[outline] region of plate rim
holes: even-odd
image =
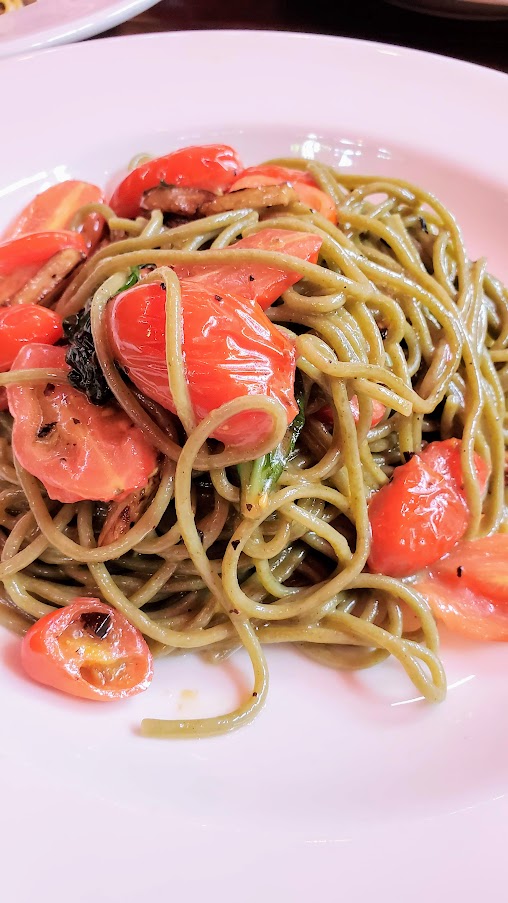
[[[160,33],[148,35],[133,35],[100,39],[80,46],[52,48],[20,58],[16,57],[0,61],[0,73],[6,67],[19,65],[22,58],[23,66],[30,60],[30,65],[39,65],[39,60],[43,60],[55,52],[60,55],[73,52],[93,54],[95,47],[121,41],[123,46],[128,42],[163,42],[181,40],[181,36],[205,35],[212,39],[225,34],[239,35],[268,34],[275,36],[283,42],[298,37],[317,42],[328,41],[358,45],[374,50],[396,51],[396,57],[403,58],[418,56],[439,60],[441,64],[463,67],[484,74],[489,73],[488,78],[492,77],[502,85],[502,91],[508,93],[508,78],[504,73],[475,64],[423,51],[414,50],[396,45],[323,35],[308,34],[297,32],[282,32],[234,29],[226,30],[208,30]],[[297,855],[307,862],[311,862],[311,868],[317,863],[327,862],[325,880],[329,874],[333,874],[332,867],[339,865],[344,866],[350,853],[347,838],[341,837],[316,838],[306,841],[292,842],[286,858],[281,858],[288,866],[291,856]],[[452,819],[467,827],[460,830],[466,832],[468,837],[472,835],[470,822],[474,821],[482,825],[483,836],[488,837],[489,831],[494,823],[499,824],[508,811],[508,799],[492,800],[484,806],[477,819],[474,813],[458,811],[447,817],[447,824],[452,823]],[[432,819],[422,819],[408,828],[405,824],[397,838],[408,859],[412,854],[412,847],[423,843],[432,829],[431,821],[441,821],[443,815]],[[384,847],[383,838],[373,836],[366,830],[366,847],[379,869],[383,867],[383,859],[380,853]],[[497,851],[498,863],[503,867],[503,833],[494,834],[494,842],[489,850],[491,854]],[[247,838],[244,835],[231,839],[231,850],[241,856],[244,852],[242,848]],[[466,877],[473,867],[472,855],[458,879],[467,893]],[[413,873],[423,885],[426,894],[433,876],[416,871]],[[439,887],[442,893],[444,889],[441,875],[434,875],[435,887]],[[162,891],[165,886],[161,875],[153,886],[153,889]],[[487,879],[486,859],[478,865],[480,870],[485,870],[482,874],[482,882]],[[492,808],[498,811],[502,810],[501,815],[494,816],[494,822],[486,815],[487,809],[493,812]],[[356,896],[352,893],[349,898],[363,902],[368,896]],[[182,846],[190,842],[186,832],[182,831]],[[200,833],[206,843],[206,825],[202,825]],[[450,850],[455,851],[453,836],[450,840]],[[287,882],[282,884],[282,889],[294,886]],[[414,902],[425,899],[423,895],[413,898]],[[227,896],[221,895],[221,900],[230,900]],[[303,899],[303,896],[294,896],[294,900]],[[349,883],[341,888],[348,891]],[[421,859],[415,859],[416,863],[422,864]],[[17,903],[23,903],[18,896]],[[451,878],[447,873],[445,880]],[[317,879],[315,887],[320,886]],[[493,872],[489,876],[492,881]],[[250,895],[244,898],[250,900]],[[73,903],[78,903],[77,897]],[[267,898],[270,903],[273,898]],[[209,844],[212,839],[208,837]]]

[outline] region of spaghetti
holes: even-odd
[[[79,211],[76,226],[92,211],[105,217],[111,240],[85,263],[60,297],[55,309],[68,319],[88,306],[98,363],[115,401],[159,453],[161,462],[157,489],[139,519],[120,538],[98,546],[105,506],[92,500],[60,505],[48,499],[43,486],[12,457],[10,414],[0,414],[0,524],[4,538],[0,572],[7,598],[0,611],[3,622],[18,630],[77,596],[100,596],[142,632],[156,657],[194,649],[215,662],[242,646],[250,654],[254,676],[252,696],[231,714],[194,721],[145,720],[141,729],[149,736],[212,735],[250,722],[265,702],[268,685],[265,645],[290,642],[303,654],[337,669],[366,668],[394,655],[425,699],[440,702],[447,691],[434,616],[412,582],[369,571],[366,565],[370,550],[369,498],[389,482],[395,469],[433,440],[459,436],[465,495],[470,513],[468,537],[485,536],[506,529],[504,488],[508,321],[508,293],[480,261],[470,262],[455,218],[431,195],[402,180],[345,175],[321,164],[284,158],[275,164],[307,172],[336,205],[337,225],[297,199],[284,207],[232,210],[167,226],[160,210],[132,219],[119,216],[105,204],[91,204]],[[197,422],[186,380],[179,281],[173,266],[266,264],[302,277],[267,314],[295,343],[305,420],[277,480],[263,494],[254,491],[261,460],[283,441],[287,425],[281,406],[270,398],[249,396],[226,403]],[[149,268],[142,280],[166,286],[166,363],[176,416],[149,402],[117,368],[106,324],[107,305],[137,267]],[[269,228],[309,233],[322,239],[318,264],[271,251],[228,249],[235,241]],[[272,421],[271,434],[258,446],[221,448],[209,437],[232,416],[247,410],[265,413]],[[29,370],[0,374],[0,385],[66,382],[66,372]],[[489,492],[483,499],[474,464],[475,452],[487,462],[490,471]],[[373,406],[377,404],[385,415],[373,426]],[[329,425],[318,413],[328,406]],[[355,419],[351,398],[358,400]]]

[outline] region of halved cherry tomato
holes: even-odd
[[[317,183],[310,173],[304,170],[299,170],[277,165],[266,164],[262,165],[249,167],[241,172],[234,180],[229,190],[232,191],[264,185],[289,183],[294,185],[296,182],[305,183],[312,186],[317,187]]]
[[[391,482],[377,491],[369,504],[369,519],[372,533],[371,548],[368,563],[371,571],[397,577],[407,576],[436,561],[449,551],[464,534],[468,525],[468,511],[457,491],[446,479],[430,469],[420,456],[416,455],[408,463],[395,468]]]
[[[4,243],[0,244],[0,276],[8,276],[20,267],[32,264],[42,265],[58,252],[66,249],[73,248],[79,251],[85,256],[87,252],[87,247],[84,238],[75,231],[54,231],[29,234]]]
[[[156,468],[156,452],[123,411],[112,405],[96,406],[90,403],[84,394],[68,385],[20,385],[7,386],[9,408],[14,420],[12,435],[12,448],[21,465],[43,483],[51,499],[72,503],[84,500],[120,501],[133,491],[143,488]],[[12,371],[36,368],[69,370],[65,361],[66,347],[32,344],[21,349],[12,366]]]
[[[216,193],[222,193],[227,190],[243,166],[236,152],[229,146],[216,144],[205,146],[193,146],[177,150],[167,155],[149,161],[129,173],[116,189],[111,198],[110,205],[120,217],[133,217],[137,215],[143,193],[163,182],[169,185],[177,185],[204,189]]]
[[[216,293],[213,289],[190,280],[181,280],[186,374],[195,415],[198,421],[227,401],[247,395],[262,395],[278,399],[286,409],[289,424],[299,411],[294,399],[295,351],[293,343],[270,322],[259,306],[225,293]],[[114,297],[108,306],[106,322],[115,357],[141,391],[170,410],[175,411],[168,380],[165,341],[165,292],[159,284],[140,284]],[[271,431],[271,417],[260,412],[245,412],[232,418],[215,432],[214,436],[228,445],[240,446],[263,441]]]
[[[369,506],[369,515],[372,531],[372,542],[369,563],[371,570],[393,576],[407,576],[436,561],[453,548],[467,530],[469,516],[460,455],[460,440],[453,438],[431,443],[409,462],[396,468],[391,483],[376,492]],[[489,476],[488,465],[481,456],[475,453],[476,474],[483,492]],[[462,517],[457,502],[462,506]]]
[[[430,468],[450,481],[466,504],[466,495],[464,490],[462,464],[460,451],[462,442],[456,438],[451,438],[446,440],[430,443],[419,455]],[[479,482],[481,493],[484,493],[490,474],[490,469],[488,464],[478,453],[474,453],[474,460],[477,478]]]
[[[129,698],[147,689],[153,677],[153,657],[140,631],[121,614],[97,599],[78,597],[65,607],[45,615],[28,630],[22,641],[21,656],[23,667],[30,677],[36,681],[72,695],[90,700],[113,701]]]
[[[314,417],[320,421],[329,428],[333,428],[334,424],[333,410],[330,405],[325,405],[315,412]],[[372,414],[371,427],[376,426],[383,418],[387,408],[380,402],[374,399],[372,402]],[[350,400],[350,405],[355,423],[359,422],[359,404],[357,396],[353,395]]]
[[[102,190],[93,184],[75,180],[67,180],[50,187],[37,195],[23,210],[4,233],[4,240],[11,240],[30,233],[67,230],[73,217],[80,208],[88,204],[102,202],[104,198]],[[96,215],[89,215],[79,230],[89,248],[94,247],[100,237],[104,224],[103,218]]]
[[[478,639],[489,640],[508,640],[508,534],[498,534],[470,541],[463,540],[456,545],[451,553],[429,568],[426,574],[417,581],[415,588],[426,598],[436,617],[444,622],[450,630]]]
[[[261,187],[266,185],[290,183],[297,194],[302,203],[321,214],[336,225],[337,219],[335,205],[331,197],[319,188],[316,182],[310,174],[306,172],[275,165],[251,167],[243,171],[230,187],[228,191],[235,191],[245,188]]]
[[[0,308],[0,373],[9,370],[20,348],[29,343],[38,343],[52,345],[63,337],[62,321],[60,316],[52,310],[35,305],[21,305],[17,306]]]
[[[303,183],[296,183],[293,187],[297,193],[301,202],[316,212],[321,214],[333,224],[337,225],[337,215],[335,205],[331,197],[322,190]]]
[[[4,305],[8,303],[18,291],[20,291],[27,282],[35,276],[39,269],[37,264],[33,264],[20,267],[13,272],[6,276],[0,276],[0,305]]]
[[[220,292],[227,293],[256,302],[265,310],[285,291],[302,278],[299,273],[280,270],[275,267],[257,263],[248,264],[239,262],[238,264],[213,265],[174,266],[175,271],[180,279],[189,277]],[[264,229],[232,244],[229,249],[247,250],[252,249],[276,252],[297,257],[315,263],[323,240],[318,235],[281,229]]]

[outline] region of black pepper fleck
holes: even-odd
[[[223,300],[221,295],[217,294],[214,295],[216,301],[221,302]]]
[[[112,619],[110,613],[98,612],[88,612],[81,615],[81,620],[84,627],[92,632],[101,639],[105,638],[109,632],[112,626]]]
[[[255,280],[254,274],[253,276],[252,274],[248,276],[249,280],[250,282],[251,280],[251,282]]]
[[[236,550],[240,544],[240,541],[238,540],[232,540],[231,544],[234,550]]]
[[[249,503],[247,503],[246,506],[247,511],[251,511],[253,507],[253,505]]]
[[[44,439],[49,436],[56,426],[58,422],[54,421],[55,422],[50,422],[42,425],[38,430],[36,434],[36,438],[40,440],[40,439]]]
[[[457,569],[457,577],[461,578],[463,570],[462,566],[458,566]]]

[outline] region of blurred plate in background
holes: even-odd
[[[6,13],[0,17],[0,58],[55,45],[80,40],[97,34],[124,22],[154,5],[158,0],[38,0],[25,8]]]
[[[508,18],[508,0],[387,0],[392,4],[419,12],[423,12],[439,16],[458,18],[497,19]]]

